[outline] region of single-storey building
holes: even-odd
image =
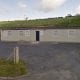
[[[11,29],[5,29],[1,30],[1,41],[9,41],[7,42],[12,41],[20,41],[35,42],[37,41],[42,42],[80,42],[80,29],[78,28],[57,28],[49,27],[51,28],[45,27],[38,27],[40,28],[36,27],[38,28],[35,27],[33,28],[25,28]]]

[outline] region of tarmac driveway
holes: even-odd
[[[25,43],[0,43],[0,55],[1,59],[2,57],[4,58],[8,58],[9,56],[12,52],[14,47],[17,46],[19,47],[20,51],[20,58],[26,62],[27,64],[28,62],[28,66],[30,74],[29,76],[25,76],[21,78],[16,79],[19,80],[50,80],[48,79],[53,80],[80,80],[80,44],[76,43],[72,44],[74,43],[61,43],[57,44],[51,43],[41,43],[37,44]]]

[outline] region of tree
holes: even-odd
[[[80,16],[80,14],[76,14],[75,16]]]
[[[28,17],[26,17],[25,20],[28,20]]]
[[[72,17],[72,15],[71,14],[67,14],[66,18],[67,17]]]

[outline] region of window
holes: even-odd
[[[7,37],[8,35],[8,31],[2,31],[1,35],[2,33],[4,37]]]
[[[11,35],[12,34],[11,31],[8,31],[8,35]]]
[[[40,31],[40,36],[43,36],[44,35],[44,31]]]
[[[23,36],[24,35],[23,31],[19,31],[20,36]]]
[[[25,31],[25,36],[30,36],[30,30],[26,30],[28,31]]]
[[[75,35],[75,31],[74,30],[70,30],[69,33],[69,35]]]
[[[58,33],[58,31],[56,30],[54,30],[54,35],[57,35]]]

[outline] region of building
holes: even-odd
[[[38,41],[43,42],[80,42],[80,29],[72,28],[69,29],[65,28],[60,28],[62,29],[56,28],[58,29],[54,28],[47,28],[43,27],[45,28],[33,28],[19,29],[7,29],[1,30],[1,41],[9,41],[7,42],[11,41],[9,42],[13,41],[11,42],[20,41],[34,42]]]

